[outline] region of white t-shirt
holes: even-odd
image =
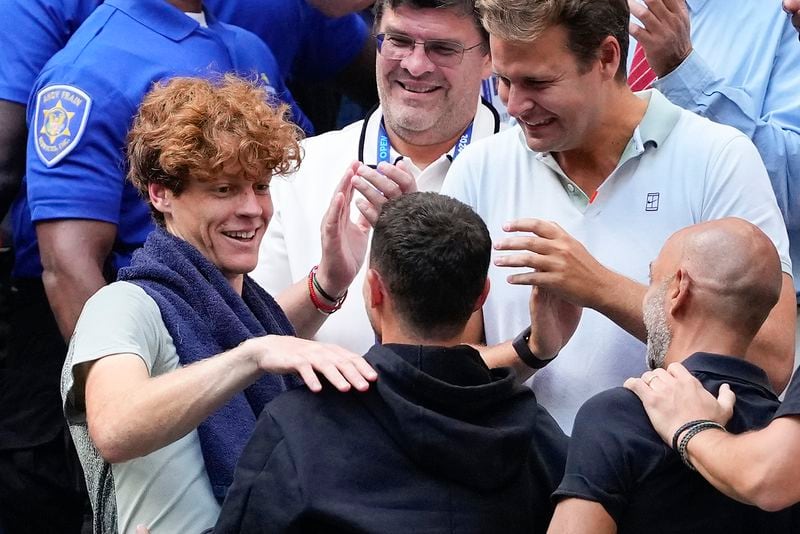
[[[303,142],[304,158],[297,172],[285,178],[278,177],[272,181],[271,188],[275,211],[261,245],[258,265],[250,276],[274,296],[304,277],[321,260],[321,243],[320,224],[336,187],[347,167],[355,160],[374,166],[378,161],[379,126],[383,118],[379,107],[363,121],[352,124],[341,130],[310,138]],[[315,339],[340,345],[357,353],[365,353],[376,341],[365,311],[362,290],[367,260],[353,281],[343,307],[327,319],[316,335]],[[454,149],[421,170],[406,157],[420,191],[439,191],[451,165]],[[499,119],[492,108],[479,102],[472,131],[472,142],[490,136],[500,128]],[[403,157],[392,148],[388,158],[392,163]],[[353,203],[351,214],[354,221],[359,213]]]
[[[101,289],[87,301],[76,326],[62,376],[62,395],[65,413],[85,474],[96,523],[103,532],[112,532],[115,524],[119,533],[134,532],[138,524],[145,524],[154,533],[200,532],[215,525],[220,508],[214,496],[206,470],[196,429],[177,441],[143,457],[117,464],[107,464],[99,454],[88,433],[83,397],[84,392],[74,389],[74,370],[77,365],[115,354],[128,353],[139,355],[153,377],[178,369],[180,364],[172,339],[164,324],[157,303],[138,286],[127,282],[116,282]]]
[[[602,265],[642,283],[648,283],[648,266],[672,232],[695,223],[735,215],[756,224],[776,243],[784,272],[791,273],[787,234],[763,164],[751,140],[731,127],[719,125],[672,105],[657,91],[645,91],[638,96],[649,99],[648,109],[612,174],[600,186],[593,202],[567,177],[550,154],[537,153],[529,149],[518,126],[468,148],[454,164],[441,191],[472,206],[485,220],[494,241],[505,237],[501,224],[516,218],[531,217],[554,221],[579,240]],[[588,398],[646,370],[645,345],[598,312],[586,309],[575,334],[553,363],[535,374],[532,385],[539,402],[548,409],[568,434],[578,408]],[[491,264],[489,272],[492,288],[483,309],[487,343],[494,344],[511,339],[530,323],[528,308],[530,287],[509,285],[505,277],[523,269],[498,268]]]

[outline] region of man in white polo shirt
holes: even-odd
[[[482,311],[487,342],[491,346],[484,355],[494,365],[512,364],[525,373],[521,358],[538,366],[555,355],[540,351],[521,334],[513,345],[508,341],[529,325],[527,284],[542,287],[567,301],[586,308],[576,333],[552,363],[536,374],[532,385],[537,398],[569,433],[577,407],[593,395],[645,370],[644,329],[640,310],[649,263],[672,232],[693,223],[734,215],[755,223],[773,240],[781,255],[784,276],[782,296],[746,356],[766,370],[777,390],[783,389],[791,373],[795,314],[787,235],[765,169],[751,140],[732,128],[718,125],[672,105],[657,90],[633,94],[625,84],[628,8],[624,0],[560,0],[544,3],[527,0],[478,0],[484,24],[488,30],[494,67],[510,113],[521,125],[469,149],[456,162],[442,191],[473,206],[487,223],[497,248],[514,252],[497,254],[490,276],[493,289]]]
[[[378,51],[376,59],[378,90],[381,104],[363,120],[341,130],[305,140],[304,159],[297,174],[271,183],[275,212],[261,248],[259,264],[252,276],[277,298],[301,336],[335,343],[361,354],[376,341],[366,315],[360,290],[352,292],[344,302],[339,301],[355,278],[355,288],[362,287],[368,223],[337,222],[336,213],[349,208],[353,187],[365,197],[357,199],[352,208],[354,220],[360,208],[371,221],[377,216],[377,206],[388,197],[413,190],[438,191],[451,164],[471,141],[497,133],[500,125],[496,110],[480,98],[481,82],[491,74],[487,37],[474,10],[474,0],[380,0],[375,7],[375,26]],[[309,271],[319,263],[313,276]]]

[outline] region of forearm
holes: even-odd
[[[800,435],[796,428],[800,426],[787,418],[779,418],[762,430],[740,435],[732,435],[719,430],[707,430],[693,437],[687,447],[690,460],[704,478],[725,494],[737,500],[771,511],[779,510],[800,501],[800,487],[796,482],[800,472],[800,461],[797,454],[797,439]],[[786,431],[790,425],[795,428]]]
[[[609,270],[596,286],[590,299],[584,306],[592,308],[603,314],[629,333],[641,341],[645,342],[647,338],[647,333],[643,323],[642,310],[642,301],[647,287],[631,279]]]
[[[312,339],[319,329],[324,323],[328,316],[318,310],[310,298],[307,277],[290,286],[279,295],[276,299],[278,303],[291,322],[295,329],[297,336],[307,339]]]
[[[65,340],[69,340],[71,336],[84,305],[89,298],[107,283],[102,274],[101,267],[87,258],[83,261],[76,261],[68,265],[46,265],[42,275],[42,281],[52,310],[60,331]]]
[[[94,442],[105,459],[111,463],[118,463],[151,453],[185,436],[233,396],[256,380],[261,374],[253,356],[251,346],[245,343],[224,353],[152,378],[148,377],[139,357],[134,355],[116,355],[104,358],[91,365],[86,381],[86,398],[88,427]],[[124,373],[135,375],[142,372],[146,374],[139,380],[128,380],[120,391],[121,383],[107,379],[109,373]]]
[[[489,368],[510,367],[515,370],[519,381],[525,381],[533,375],[535,370],[526,365],[518,356],[512,346],[512,342],[508,341],[497,345],[489,346],[474,346],[480,353],[484,361]]]

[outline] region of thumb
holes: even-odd
[[[136,528],[136,534],[149,534],[149,530],[147,529],[145,525],[139,524]]]
[[[726,423],[732,416],[736,398],[735,394],[730,388],[729,384],[725,383],[720,387],[717,399],[718,402],[723,411],[724,421],[721,423]]]

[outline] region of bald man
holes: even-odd
[[[672,235],[650,266],[650,286],[643,300],[643,313],[648,335],[647,362],[652,371],[644,379],[656,390],[665,365],[680,361],[705,389],[716,394],[724,383],[741,399],[727,429],[734,434],[766,426],[780,404],[763,370],[742,358],[781,292],[781,265],[773,244],[761,230],[742,219],[728,218],[691,226]],[[570,444],[565,475],[554,496],[558,504],[549,532],[589,533],[650,532],[656,527],[673,532],[735,533],[790,532],[789,514],[769,514],[730,499],[682,464],[682,458],[661,441],[637,398],[625,388],[616,388],[594,396],[579,410]],[[706,422],[690,432],[700,433],[712,424]]]

